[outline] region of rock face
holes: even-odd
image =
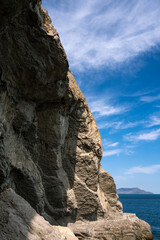
[[[42,240],[40,239],[47,240],[79,240],[74,235],[69,228],[65,227],[57,226],[52,226],[39,215],[36,212],[24,199],[16,194],[13,190],[9,189],[4,192],[0,195],[0,232],[0,240],[10,240],[8,239],[16,240]]]
[[[49,17],[46,11],[41,8],[41,2],[38,0],[1,0],[0,7],[0,100],[0,193],[9,188],[11,188],[22,197],[41,215],[52,224],[66,225],[78,221],[89,221],[112,220],[123,217],[122,206],[118,200],[118,196],[116,192],[116,187],[112,177],[105,171],[101,169],[100,163],[102,152],[101,138],[94,119],[91,113],[85,98],[78,86],[73,76],[68,70],[68,63],[66,55],[59,38],[58,34],[52,25]],[[138,225],[142,236],[141,226],[136,222]],[[98,237],[92,239],[102,239],[102,237]],[[148,231],[149,227],[145,225]]]

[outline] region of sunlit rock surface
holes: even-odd
[[[118,199],[116,188],[113,178],[105,171],[101,169],[100,164],[102,153],[102,147],[100,135],[85,98],[78,86],[72,74],[68,70],[68,61],[57,32],[54,28],[46,11],[41,8],[41,2],[37,0],[1,0],[0,6],[0,118],[0,193],[10,188],[25,199],[36,211],[52,224],[62,225],[73,224],[72,229],[77,231],[77,221],[83,222],[87,221],[88,230],[94,224],[112,220],[112,228],[108,231],[105,226],[105,232],[116,229],[116,221],[123,222],[122,206]],[[136,239],[142,239],[143,233],[151,231],[149,226],[133,218],[133,224],[139,228],[139,232],[135,231]],[[129,225],[118,224],[121,232],[122,226],[127,230]],[[102,239],[101,234],[99,238],[92,235],[92,239]],[[115,238],[102,237],[107,240]],[[151,235],[147,239],[152,239]]]
[[[89,239],[99,240],[142,240],[152,239],[152,236],[149,225],[145,222],[139,219],[134,215],[136,214],[123,214],[123,215],[117,218],[110,219],[106,219],[89,222],[85,222],[77,221],[77,222],[73,224],[69,224],[69,228],[73,231],[78,238],[80,240],[91,240]]]

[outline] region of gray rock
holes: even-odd
[[[41,216],[21,197],[15,193],[12,189],[9,189],[4,192],[0,194],[0,239],[3,240],[11,240],[9,239],[16,240],[78,240],[74,235],[69,228],[65,227],[57,226],[52,226]]]

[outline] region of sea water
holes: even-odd
[[[125,212],[132,213],[136,213],[137,217],[149,223],[151,227],[154,238],[154,240],[160,240],[160,194],[149,194],[145,195],[137,194],[119,194],[119,200],[122,202],[123,206],[123,211]]]

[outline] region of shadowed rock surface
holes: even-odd
[[[78,240],[74,235],[69,228],[65,227],[57,226],[52,226],[42,217],[38,214],[36,212],[24,199],[15,193],[12,189],[9,189],[0,194],[0,239],[3,240],[42,240]]]
[[[65,225],[81,221],[83,227],[83,221],[86,221],[86,226],[90,226],[88,221],[104,221],[112,220],[112,227],[114,230],[114,223],[118,218],[120,222],[123,218],[122,207],[121,203],[119,202],[114,181],[110,174],[100,168],[100,163],[102,152],[102,147],[100,135],[93,117],[83,94],[79,88],[73,76],[68,70],[68,61],[64,50],[61,44],[58,34],[52,25],[49,17],[46,11],[41,8],[41,1],[37,0],[1,0],[0,6],[0,100],[0,193],[10,188],[25,199],[36,211],[52,224]],[[139,226],[139,232],[135,239],[141,239],[142,235],[142,225],[146,230],[146,232],[150,231],[149,225],[143,223],[139,220],[135,220],[135,225]],[[92,237],[92,239],[111,239],[107,237]],[[152,239],[152,237],[146,237],[146,239]]]

